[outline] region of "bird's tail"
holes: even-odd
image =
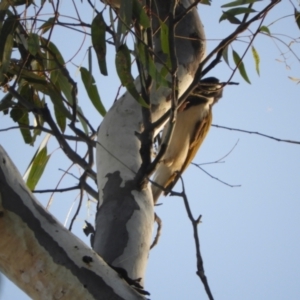
[[[156,171],[153,181],[154,183],[155,181],[156,185],[152,184],[151,186],[152,190],[154,204],[155,204],[163,191],[163,189],[167,187],[167,186],[170,182],[170,178],[172,178],[172,173],[173,173],[170,168],[163,163],[161,163]]]

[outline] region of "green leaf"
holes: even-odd
[[[89,47],[88,50],[88,69],[91,74],[92,72],[92,54],[91,47]]]
[[[20,67],[16,65],[14,65],[8,70],[12,73],[16,75],[19,74],[22,79],[26,80],[29,84],[33,86],[33,88],[40,92],[41,92],[49,96],[54,105],[56,105],[67,118],[72,119],[72,115],[71,114],[64,105],[62,95],[58,85],[55,85],[47,81],[43,76],[39,76],[23,68],[21,72],[20,71]]]
[[[108,75],[107,71],[106,60],[106,42],[105,38],[106,28],[106,24],[103,18],[102,14],[98,14],[94,19],[92,22],[91,29],[92,43],[97,57],[100,70],[103,75]]]
[[[138,24],[146,28],[150,27],[150,21],[145,11],[142,6],[138,0],[133,0],[133,14],[134,18],[136,18],[138,22]]]
[[[23,137],[25,143],[28,144],[33,145],[34,141],[31,135],[31,130],[30,132],[29,128],[23,128],[21,127],[22,125],[29,126],[29,116],[28,112],[25,112],[21,118],[19,119],[18,124],[19,124],[21,133]]]
[[[40,38],[41,44],[46,48],[44,49],[49,49],[46,53],[47,60],[45,64],[47,69],[50,73],[51,80],[54,84],[58,79],[59,74],[58,70],[65,66],[65,62],[63,58],[63,57],[58,49],[55,44],[49,41],[49,43],[45,38],[41,37]]]
[[[296,22],[299,29],[300,29],[300,12],[298,11],[297,11],[296,7],[294,13]]]
[[[72,115],[71,114],[65,106],[61,95],[61,92],[56,90],[54,86],[51,84],[50,83],[47,89],[47,90],[42,91],[46,94],[49,95],[52,102],[56,109],[60,109],[60,112],[69,119],[72,119]]]
[[[33,159],[31,167],[26,183],[28,187],[30,190],[34,190],[43,173],[51,155],[47,155],[47,146],[45,146],[45,147],[41,149]]]
[[[84,115],[82,109],[81,110],[80,106],[77,105],[77,110],[80,114],[79,114],[77,115],[82,125],[84,131],[87,136],[88,134],[88,127],[86,121],[80,116],[81,113],[82,117]]]
[[[211,0],[201,0],[200,4],[209,5],[211,5]]]
[[[61,112],[60,108],[55,105],[54,106],[54,111],[56,120],[59,127],[64,134],[66,127],[66,118],[65,114]]]
[[[223,11],[223,15],[220,17],[219,22],[220,22],[227,19],[231,22],[235,24],[237,24],[234,22],[238,22],[238,24],[242,23],[234,16],[241,14],[248,14],[253,12],[257,12],[255,10],[251,8],[246,8],[242,7],[240,8],[234,8],[227,11]]]
[[[132,0],[129,0],[125,1],[121,1],[121,4],[119,12],[119,17],[117,31],[117,35],[119,38],[120,40],[121,35],[125,33],[130,25],[132,20]],[[116,41],[119,43],[120,41],[121,40]]]
[[[260,59],[259,55],[254,46],[252,46],[252,52],[255,63],[256,70],[258,75],[260,75],[260,68],[259,70]]]
[[[165,78],[168,73],[168,72],[167,68],[163,67],[162,68],[160,72],[158,71],[153,59],[150,55],[147,48],[144,44],[140,43],[138,43],[138,48],[137,48],[139,59],[144,67],[148,71],[149,75],[153,78],[156,83],[156,87],[158,90],[159,86],[170,87],[171,85]]]
[[[165,22],[160,22],[160,38],[162,50],[164,54],[170,55],[169,40],[169,29]]]
[[[33,3],[35,1],[31,0],[14,0],[10,1],[10,3],[12,6],[16,6],[25,5],[26,3],[26,7],[27,7]]]
[[[223,20],[227,20],[226,19],[232,24],[237,24],[237,25],[241,24],[241,21],[239,19],[232,15],[227,13],[228,12],[224,12],[220,19],[219,22],[221,22]],[[224,19],[221,20],[221,18],[222,18]]]
[[[224,59],[228,66],[229,66],[228,50],[229,45],[227,45],[223,50],[222,55]]]
[[[236,65],[237,66],[238,66],[239,71],[244,80],[250,84],[251,84],[251,83],[248,77],[243,63],[240,58],[238,54],[233,49],[233,58]]]
[[[11,107],[13,102],[12,103],[13,96],[9,93],[8,93],[1,99],[0,104],[0,111],[3,111],[4,114],[7,114],[8,113],[8,109]]]
[[[14,106],[10,113],[10,116],[14,122],[18,122],[23,116],[25,113],[25,108],[22,106],[18,104],[19,105]]]
[[[47,32],[48,30],[54,26],[55,18],[56,17],[50,17],[39,29],[41,30],[41,34],[43,34]]]
[[[23,179],[25,182],[28,178],[28,176],[31,170],[32,166],[34,160],[38,154],[47,144],[51,136],[51,134],[47,133],[49,134],[46,134],[39,147],[35,153],[28,166],[26,170],[24,176],[23,174]]]
[[[82,80],[86,89],[88,95],[92,103],[99,113],[104,117],[106,113],[106,111],[104,107],[100,98],[96,84],[93,76],[92,75],[86,68],[82,67],[80,68],[81,76]]]
[[[72,94],[72,86],[69,82],[68,78],[65,76],[61,70],[58,70],[57,75],[57,80],[56,85],[58,84],[61,90],[70,104],[73,104],[74,102],[74,100]]]
[[[7,81],[6,77],[7,78],[5,75],[9,67],[13,44],[13,34],[18,24],[18,16],[9,16],[5,21],[2,27],[0,35],[0,84]]]
[[[222,8],[231,7],[238,6],[246,4],[250,4],[252,3],[259,2],[262,0],[239,0],[235,1],[225,4],[221,6]]]
[[[260,32],[264,32],[268,34],[269,35],[271,35],[269,28],[266,26],[261,26],[259,30]]]
[[[145,107],[149,107],[149,106],[140,95],[138,91],[136,89],[134,84],[134,80],[131,73],[131,65],[130,54],[129,50],[125,44],[124,44],[119,47],[119,48],[117,52],[115,61],[117,73],[121,81],[122,85],[126,87],[129,92],[134,98],[136,100],[143,106]]]
[[[40,49],[39,42],[39,36],[37,34],[31,33],[28,37],[28,51],[34,56],[38,53]]]

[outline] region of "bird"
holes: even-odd
[[[173,133],[169,141],[169,144],[164,155],[158,164],[158,166],[153,178],[151,187],[154,205],[163,191],[165,195],[174,187],[180,176],[190,164],[204,140],[210,128],[212,121],[212,106],[222,97],[223,91],[223,86],[216,77],[208,77],[200,81],[194,91],[180,107],[179,107]],[[169,123],[163,129],[162,140],[163,141],[168,131]]]

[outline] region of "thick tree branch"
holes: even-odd
[[[1,146],[0,149],[0,271],[9,278],[33,299],[57,298],[76,299],[117,299],[146,299],[133,289],[93,251],[66,229],[39,204],[26,186],[21,176]]]

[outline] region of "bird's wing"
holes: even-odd
[[[210,129],[212,122],[212,113],[211,109],[210,109],[207,116],[204,119],[200,121],[199,122],[198,126],[195,127],[195,130],[194,135],[191,140],[190,147],[186,161],[183,167],[182,172],[184,171],[186,167],[190,164],[207,135]]]
[[[195,127],[195,130],[191,139],[188,154],[184,163],[181,168],[180,172],[175,173],[168,181],[168,184],[166,184],[166,189],[170,191],[174,186],[178,180],[180,176],[185,170],[189,165],[194,158],[197,152],[204,140],[209,130],[212,123],[212,113],[211,109],[210,109],[207,116],[200,121],[198,123]]]

